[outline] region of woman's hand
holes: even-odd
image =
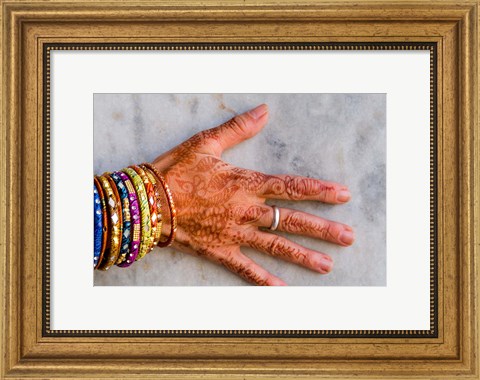
[[[306,267],[323,274],[332,270],[332,260],[328,255],[306,248],[278,235],[269,232],[274,216],[274,209],[265,203],[266,199],[313,200],[334,204],[346,203],[351,197],[346,186],[305,177],[289,175],[270,175],[233,166],[220,159],[223,151],[259,133],[268,120],[268,109],[266,105],[261,105],[251,111],[237,116],[218,127],[200,132],[166,153],[156,158],[153,164],[164,176],[172,191],[177,211],[177,233],[173,247],[185,252],[202,256],[221,264],[246,280],[258,285],[286,285],[282,280],[271,274],[242,253],[240,247],[248,246],[265,253]],[[281,208],[278,230],[317,238],[345,246],[353,244],[354,236],[352,227],[292,209]]]

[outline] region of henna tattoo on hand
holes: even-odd
[[[217,262],[251,282],[261,285],[268,285],[268,274],[262,269],[242,258],[239,247],[247,244],[256,249],[307,265],[313,266],[304,250],[275,235],[267,241],[252,236],[251,231],[259,231],[254,227],[265,223],[266,214],[271,210],[265,204],[265,199],[269,197],[297,200],[324,195],[335,191],[335,187],[317,180],[303,177],[269,175],[250,170],[235,167],[221,160],[220,155],[223,147],[230,144],[237,136],[240,141],[250,136],[252,128],[244,128],[245,120],[237,117],[219,127],[206,130],[196,134],[170,151],[156,159],[154,163],[163,174],[173,194],[177,213],[177,236],[182,238],[176,244],[182,250],[208,258]],[[335,240],[328,224],[322,225],[306,217],[301,213],[290,213],[281,222],[285,228],[292,232],[308,235],[320,235],[329,240]],[[222,139],[222,130],[228,134],[227,144]],[[237,248],[238,254],[230,253]]]

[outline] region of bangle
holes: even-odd
[[[104,175],[98,177],[100,181],[107,198],[107,206],[111,227],[110,229],[111,233],[109,244],[107,247],[107,255],[98,268],[102,270],[107,270],[117,261],[120,251],[120,247],[122,231],[122,221],[121,202],[115,185],[106,172]]]
[[[95,269],[99,258],[102,245],[103,221],[102,208],[97,188],[95,182],[93,188],[94,196],[94,258],[93,265]]]
[[[94,269],[98,269],[103,259],[106,250],[107,244],[108,231],[107,214],[106,204],[103,190],[101,186],[100,182],[97,177],[94,177],[94,183],[98,191],[101,206],[102,214],[102,234],[101,247],[98,259]]]
[[[133,183],[135,189],[139,200],[141,216],[141,243],[139,253],[136,260],[140,260],[146,255],[149,250],[150,246],[151,225],[150,212],[147,197],[146,191],[142,180],[135,170],[128,168],[122,169],[130,178]]]
[[[165,241],[159,241],[157,245],[160,247],[166,247],[170,246],[173,242],[175,237],[177,226],[176,211],[172,195],[169,187],[164,178],[158,171],[154,166],[148,163],[144,163],[143,165],[152,171],[162,186],[166,195],[169,208],[171,225],[170,231],[169,235]]]
[[[132,223],[131,228],[131,234],[130,247],[128,255],[126,260],[118,265],[118,266],[123,268],[128,267],[133,263],[139,254],[140,244],[141,224],[140,219],[141,217],[138,202],[137,194],[133,185],[129,177],[122,171],[115,172],[123,182],[128,192],[130,212],[131,219]]]
[[[146,190],[149,207],[150,215],[151,228],[150,243],[150,247],[149,251],[153,250],[154,245],[155,241],[155,237],[157,233],[157,211],[156,207],[157,205],[156,200],[156,196],[154,187],[152,183],[146,174],[146,172],[140,167],[136,165],[132,165],[130,168],[134,169],[141,178],[144,184]]]
[[[120,247],[120,253],[118,258],[116,262],[117,265],[125,261],[127,256],[129,253],[130,243],[131,227],[130,204],[129,199],[129,195],[127,189],[124,184],[117,172],[113,172],[110,176],[114,182],[119,193],[122,207],[122,218],[123,222],[122,233],[122,237]]]
[[[143,168],[149,179],[153,185],[155,192],[156,205],[157,219],[157,228],[155,232],[154,245],[157,245],[160,240],[162,231],[162,217],[161,208],[160,191],[159,187],[161,186],[157,181],[155,176],[152,171],[143,165],[139,165]]]

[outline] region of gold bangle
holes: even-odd
[[[154,189],[155,201],[156,218],[157,224],[154,236],[154,246],[160,241],[162,229],[162,221],[163,223],[162,217],[161,206],[160,193],[160,189],[159,189],[161,185],[157,182],[155,175],[144,165],[140,165],[144,171],[148,178],[152,184]]]
[[[168,185],[165,179],[154,166],[148,163],[144,163],[143,165],[152,171],[157,178],[159,182],[162,186],[166,195],[169,208],[171,225],[170,226],[170,233],[165,241],[160,241],[156,244],[160,247],[168,247],[173,243],[175,236],[177,228],[176,208],[175,207],[172,194]]]

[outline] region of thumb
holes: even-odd
[[[220,154],[225,150],[259,133],[266,124],[268,119],[268,108],[266,104],[262,104],[251,110],[236,116],[225,123],[215,128],[217,133],[217,142],[219,143],[221,150]]]

